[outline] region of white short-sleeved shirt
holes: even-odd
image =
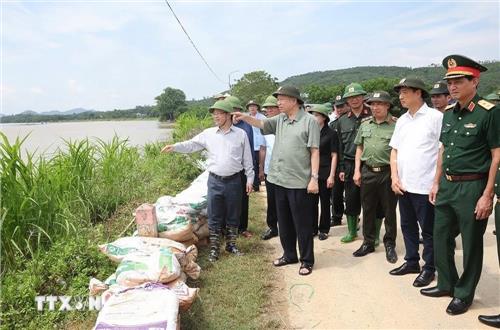
[[[443,114],[439,111],[429,107],[424,103],[415,114],[413,118],[408,111],[397,120],[395,130],[391,139],[390,144],[392,148],[397,150],[397,157],[398,175],[402,185],[405,190],[411,193],[422,194],[429,194],[432,187],[433,180],[435,175],[439,148],[439,140],[441,129]]]
[[[253,137],[254,147],[254,151],[258,151],[260,150],[260,146],[264,144],[264,138],[259,128],[255,127],[252,127],[253,131]],[[261,113],[257,112],[256,116],[254,118],[261,120],[267,118]]]
[[[264,173],[267,175],[269,171],[269,167],[271,159],[274,143],[275,139],[275,135],[273,134],[269,134],[263,136],[265,140],[266,153],[264,167]]]

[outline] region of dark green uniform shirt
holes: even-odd
[[[395,128],[395,123],[396,119],[391,115],[389,114],[384,122],[377,123],[373,117],[369,117],[362,122],[355,139],[354,144],[363,146],[363,152],[361,156],[361,161],[366,163],[368,166],[375,167],[390,165],[390,155],[392,147],[388,146]]]
[[[444,113],[441,135],[439,140],[443,143],[444,149],[442,163],[443,173],[454,175],[477,173],[488,173],[491,163],[491,153],[490,149],[496,148],[500,146],[500,128],[499,111],[493,104],[481,99],[477,94],[463,109],[458,102],[453,109],[449,110]]]
[[[356,146],[354,142],[357,132],[363,118],[370,116],[370,111],[368,108],[364,108],[358,118],[350,111],[339,118],[337,125],[337,129],[339,141],[339,171],[342,172],[345,170],[344,164],[345,160],[349,160],[354,161],[355,158]]]

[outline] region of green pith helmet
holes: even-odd
[[[346,102],[342,97],[342,95],[337,95],[335,98],[334,105],[337,106],[338,106],[346,104]]]
[[[277,100],[277,98],[271,95],[267,97],[262,107],[278,107]]]
[[[433,87],[429,93],[431,95],[440,95],[442,94],[449,95],[447,84],[445,81],[437,81],[433,86]]]
[[[248,109],[250,105],[254,105],[258,107],[259,110],[261,108],[260,104],[259,104],[253,100],[250,100],[246,105],[246,109]]]
[[[214,95],[213,98],[214,99],[216,100],[223,99],[227,96],[225,96],[220,93],[218,93]]]
[[[220,101],[216,101],[209,109],[209,113],[213,113],[214,110],[221,110],[227,113],[232,113],[233,111],[233,107],[231,103],[225,100],[218,100]]]
[[[461,55],[449,55],[443,59],[442,63],[444,67],[448,70],[443,79],[448,79],[459,78],[467,76],[470,76],[479,78],[481,72],[487,71],[487,68],[473,60],[465,56]]]
[[[384,91],[374,91],[371,96],[367,101],[366,103],[370,104],[375,101],[388,103],[392,108],[393,105],[392,100],[390,95],[388,92]]]
[[[491,93],[484,97],[484,99],[488,100],[489,101],[500,101],[500,96],[496,93]]]
[[[307,111],[310,113],[316,112],[321,114],[326,118],[326,122],[329,122],[329,114],[330,110],[323,104],[313,104],[309,110]]]
[[[272,94],[274,97],[278,97],[278,95],[283,95],[295,98],[297,99],[299,104],[304,104],[304,102],[302,98],[301,97],[300,92],[296,87],[292,86],[280,86],[276,92]]]
[[[243,110],[243,108],[241,104],[241,102],[238,97],[233,96],[229,96],[225,98],[225,101],[229,102],[231,104],[232,108],[237,108],[235,109]]]
[[[332,109],[332,104],[329,102],[325,102],[327,103],[322,104],[329,109]]]
[[[398,93],[402,87],[407,87],[411,88],[420,89],[422,92],[422,98],[424,98],[428,96],[428,92],[427,92],[425,84],[421,79],[414,77],[408,77],[400,80],[398,84],[394,86],[394,90]]]
[[[347,86],[346,87],[343,95],[343,99],[360,95],[366,95],[366,93],[360,83],[352,83]]]

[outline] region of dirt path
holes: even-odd
[[[415,275],[397,277],[387,274],[390,270],[404,262],[404,247],[401,231],[398,232],[397,249],[399,260],[394,266],[385,260],[385,252],[382,244],[373,254],[360,258],[354,258],[351,253],[362,244],[361,238],[350,244],[340,244],[340,238],[345,234],[346,225],[332,228],[329,238],[324,241],[314,240],[316,264],[312,275],[303,277],[298,275],[298,264],[277,268],[278,278],[284,281],[275,292],[277,306],[272,310],[281,314],[288,313],[283,318],[286,323],[286,328],[301,329],[437,329],[477,329],[488,328],[477,321],[478,314],[498,314],[500,310],[500,278],[495,237],[492,233],[495,220],[491,217],[485,235],[485,250],[483,272],[477,289],[474,303],[467,313],[459,316],[448,316],[445,310],[451,298],[430,298],[422,296],[412,285]],[[273,248],[273,257],[279,257],[282,252],[279,238],[274,238],[268,242]],[[461,242],[458,238],[456,254],[457,264],[461,268]]]

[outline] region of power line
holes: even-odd
[[[177,16],[173,9],[169,3],[168,0],[164,0],[167,5],[175,18],[181,27],[190,42],[202,60],[208,68],[213,75],[222,83],[225,84],[225,83],[215,72],[211,67],[198,49],[181,22]]]

